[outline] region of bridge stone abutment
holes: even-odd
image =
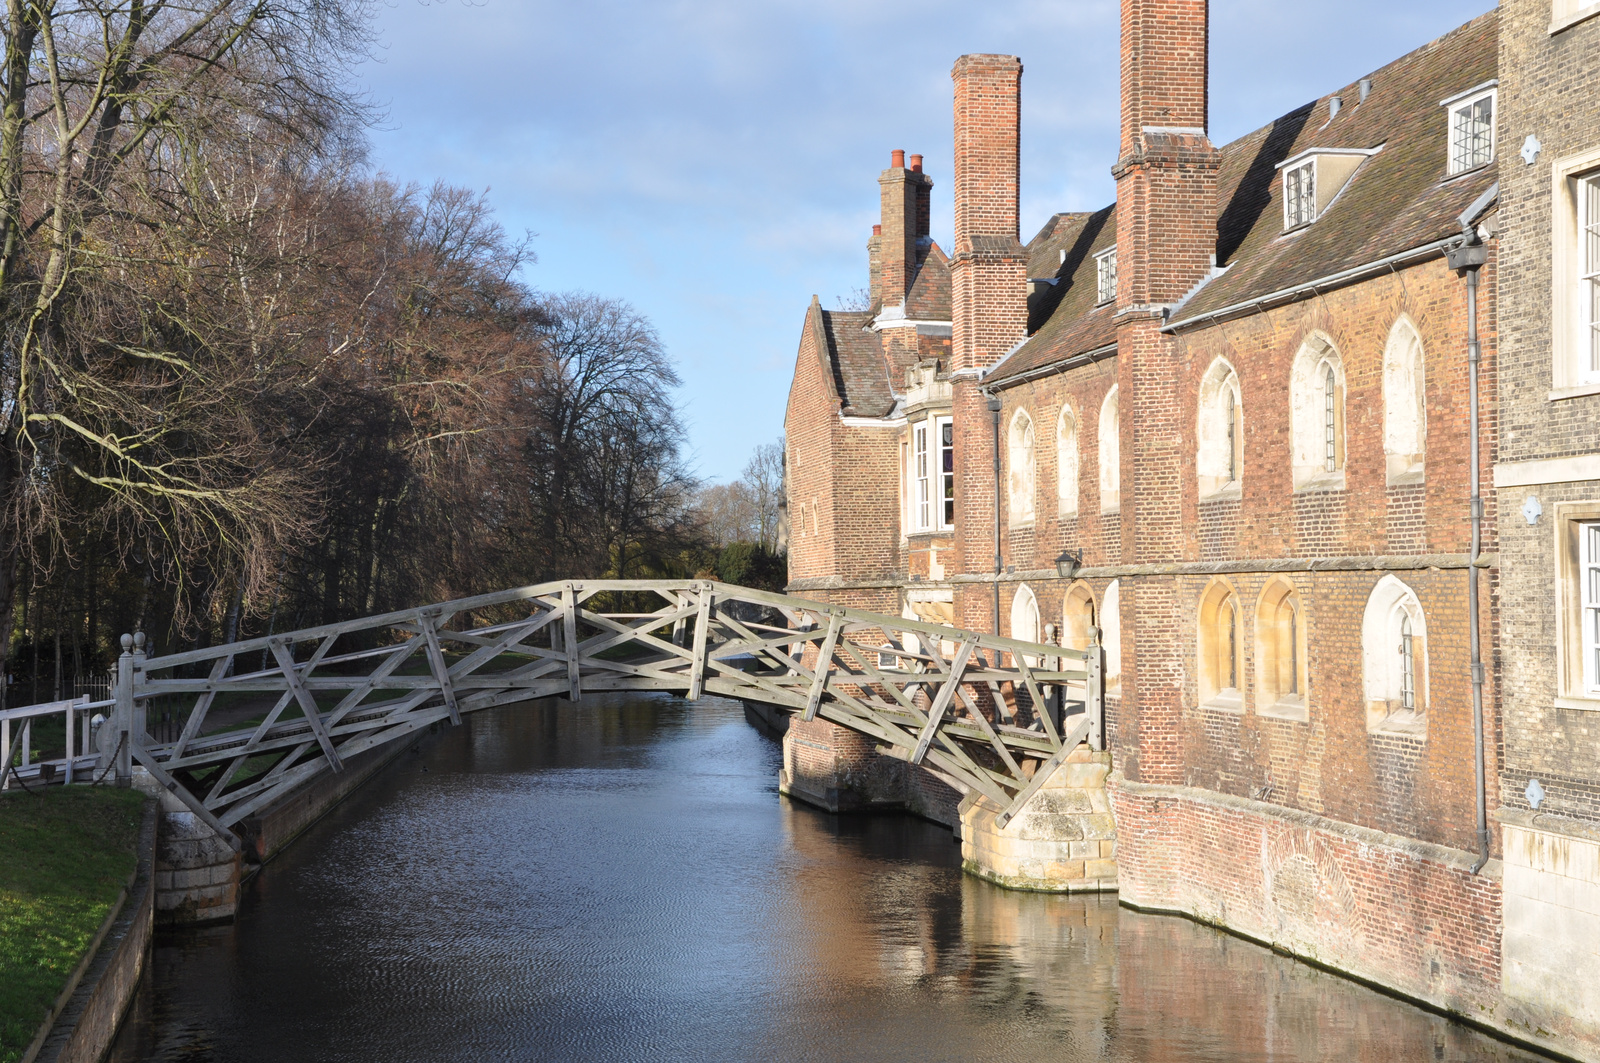
[[[1095,752],[1086,744],[1071,752],[1021,810],[1001,826],[1002,810],[986,797],[970,794],[959,807],[964,870],[1007,888],[1045,892],[1096,892],[1117,890],[1116,825],[1105,781],[1111,772],[1111,752]]]
[[[158,799],[159,807],[154,873],[154,918],[157,925],[201,925],[232,920],[236,914],[243,868],[241,857],[228,839],[218,834],[177,797],[155,781],[144,768],[133,769],[132,786]]]
[[[954,829],[958,822],[961,793],[924,770],[878,752],[876,739],[820,719],[807,721],[791,716],[783,736],[783,767],[780,771],[779,791],[789,797],[833,813],[907,811]]]

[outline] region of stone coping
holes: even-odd
[[[1188,786],[1144,783],[1127,780],[1119,770],[1113,772],[1107,782],[1107,789],[1121,790],[1138,797],[1183,800],[1225,808],[1235,811],[1288,822],[1300,826],[1342,836],[1365,845],[1397,851],[1417,859],[1468,872],[1478,862],[1477,854],[1349,823],[1284,806]],[[1502,860],[1491,858],[1479,873],[1479,877],[1497,881],[1502,880]]]
[[[118,979],[128,961],[122,946],[133,937],[136,969],[142,969],[142,956],[149,943],[149,924],[159,804],[153,800],[146,800],[141,823],[136,868],[123,887],[90,944],[19,1063],[55,1063],[89,1057],[97,1060],[110,1044],[137,987],[138,977]],[[121,999],[100,999],[103,985]],[[79,1029],[86,1023],[100,1028]]]
[[[1493,813],[1493,818],[1504,825],[1530,830],[1576,838],[1591,843],[1600,844],[1600,824],[1576,819],[1552,813],[1543,813],[1507,808],[1502,808]]]

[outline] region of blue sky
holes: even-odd
[[[581,289],[627,300],[652,319],[684,377],[681,401],[695,471],[710,480],[736,478],[754,446],[779,435],[804,308],[815,293],[827,308],[865,284],[865,243],[877,213],[876,177],[894,147],[922,153],[935,184],[933,235],[947,250],[951,242],[951,64],[963,52],[1015,53],[1023,59],[1022,227],[1025,240],[1055,211],[1096,208],[1115,198],[1109,171],[1117,147],[1118,5],[1114,0],[926,0],[916,5],[875,0],[389,0],[379,15],[380,51],[360,76],[388,117],[373,138],[373,164],[400,179],[486,188],[506,228],[537,233],[527,281],[542,291]],[[1495,6],[1490,0],[1211,0],[1212,137],[1219,145],[1346,83]]]

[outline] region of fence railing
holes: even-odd
[[[71,784],[82,773],[94,771],[100,759],[93,747],[92,713],[113,708],[112,700],[91,701],[88,694],[59,701],[0,710],[0,789],[8,789],[14,780],[24,783],[31,778],[53,783],[58,776],[63,783]],[[35,756],[34,725],[36,720],[45,720],[58,715],[64,719],[62,756],[39,759]],[[14,724],[16,729],[16,741],[12,742]]]

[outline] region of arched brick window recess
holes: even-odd
[[[1392,485],[1423,482],[1425,468],[1426,410],[1423,344],[1419,333],[1408,317],[1401,315],[1392,328],[1385,348],[1383,368],[1384,444],[1387,482]]]
[[[1024,584],[1018,587],[1013,597],[1010,612],[1010,637],[1022,641],[1041,642],[1041,619],[1036,597],[1029,587]],[[1028,666],[1036,666],[1041,662],[1035,657],[1027,656]]]
[[[1120,510],[1120,421],[1118,387],[1113,386],[1102,403],[1099,419],[1098,436],[1099,480],[1101,508],[1104,513]]]
[[[1056,438],[1057,458],[1058,512],[1061,517],[1074,517],[1078,512],[1079,476],[1078,421],[1070,406],[1064,404],[1058,419]]]
[[[1243,703],[1241,690],[1244,664],[1243,645],[1244,623],[1237,594],[1226,581],[1214,580],[1201,596],[1198,619],[1198,672],[1200,705],[1234,711],[1242,711]]]
[[[1267,583],[1257,604],[1255,628],[1256,690],[1255,702],[1258,714],[1304,720],[1308,718],[1308,682],[1306,625],[1300,596],[1294,584],[1278,576]]]
[[[1085,650],[1089,643],[1089,628],[1098,626],[1095,599],[1090,584],[1080,580],[1071,585],[1065,596],[1063,611],[1062,644],[1066,649]]]
[[[1213,362],[1201,382],[1198,394],[1197,447],[1197,473],[1200,500],[1239,496],[1243,462],[1243,410],[1238,376],[1229,362],[1220,358]]]
[[[1036,450],[1035,432],[1032,420],[1025,410],[1018,410],[1012,419],[1008,433],[1008,512],[1011,525],[1029,524],[1035,520]]]
[[[1295,490],[1326,490],[1343,488],[1345,463],[1345,375],[1340,354],[1328,337],[1314,332],[1301,345],[1291,369],[1291,412],[1293,479]]]
[[[1103,648],[1105,687],[1108,692],[1117,693],[1121,690],[1120,617],[1120,594],[1119,581],[1113,580],[1107,587],[1103,595],[1099,616],[1102,633],[1101,643]]]
[[[1367,705],[1368,730],[1425,735],[1428,700],[1428,640],[1426,619],[1417,596],[1412,589],[1391,574],[1380,579],[1372,591],[1363,616],[1362,641],[1363,688]]]

